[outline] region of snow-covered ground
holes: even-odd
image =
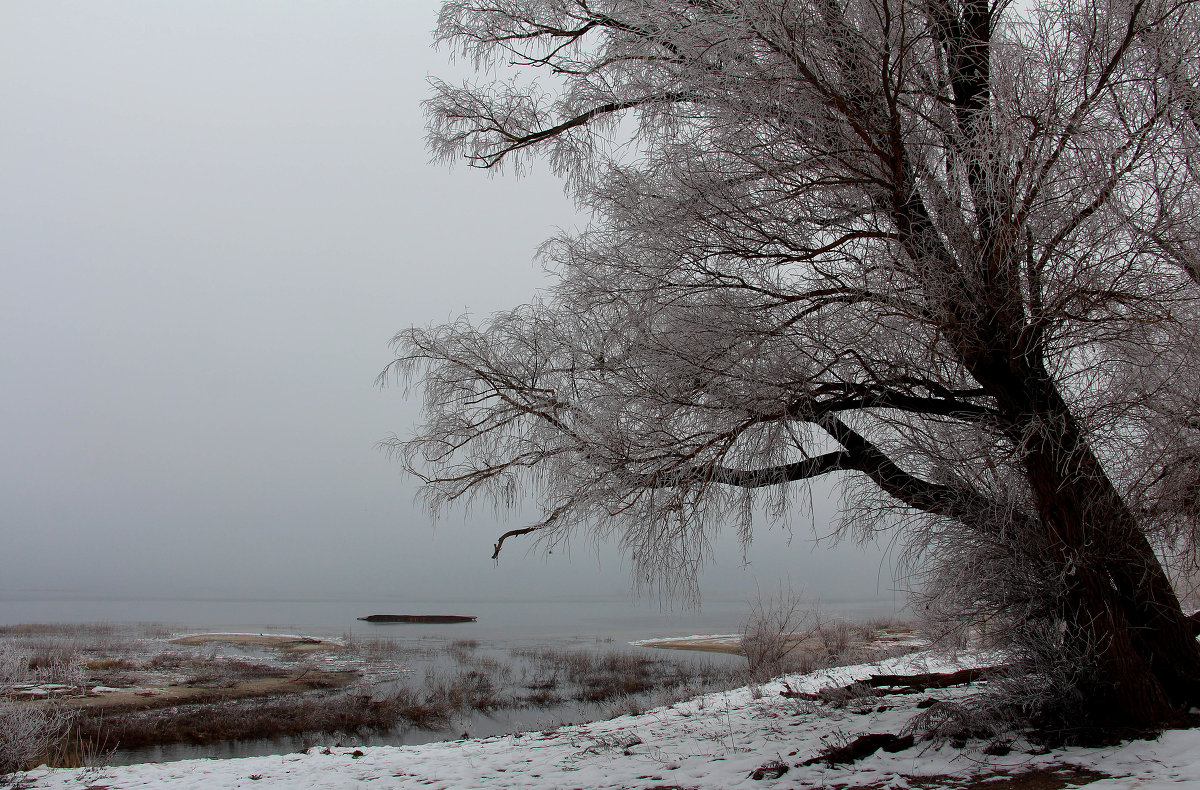
[[[1133,741],[1112,749],[1068,748],[1037,754],[1019,741],[1006,757],[984,755],[979,743],[962,748],[922,742],[896,753],[881,752],[848,766],[800,765],[826,748],[867,732],[899,733],[918,712],[917,703],[929,696],[944,698],[970,692],[959,689],[878,698],[839,708],[781,697],[785,682],[794,691],[812,691],[880,673],[947,671],[971,665],[921,653],[873,664],[839,668],[702,697],[642,714],[556,730],[406,747],[317,747],[305,753],[227,760],[195,760],[84,771],[39,769],[15,777],[22,787],[56,790],[171,788],[284,788],[309,790],[358,787],[399,788],[676,788],[961,787],[968,778],[1070,766],[1075,784],[1099,777],[1089,788],[1200,788],[1200,731],[1172,731],[1153,741]],[[785,764],[789,769],[779,778],[753,779],[750,774],[766,764]],[[943,777],[933,785],[919,782],[923,777]]]

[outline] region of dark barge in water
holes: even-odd
[[[375,614],[364,617],[359,617],[358,620],[376,623],[414,623],[439,624],[473,622],[478,619],[474,616],[444,615],[399,615]]]

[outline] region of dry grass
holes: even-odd
[[[231,740],[286,737],[311,733],[356,733],[391,729],[404,716],[406,708],[397,701],[373,702],[369,695],[358,692],[339,692],[253,700],[224,700],[130,713],[115,720],[109,717],[89,717],[80,721],[77,729],[84,742],[112,744],[127,749],[176,743],[205,744]]]
[[[84,663],[84,667],[91,672],[114,672],[131,671],[144,668],[144,665],[125,657],[105,657],[88,660]]]
[[[559,689],[570,699],[583,702],[608,702],[624,698],[681,688],[695,689],[727,687],[740,681],[740,674],[710,662],[698,661],[683,662],[631,653],[617,652],[601,653],[547,649],[513,651],[516,655],[529,661],[533,669],[533,676],[524,680],[523,686],[534,692],[522,699],[532,705],[535,698]]]
[[[188,664],[195,670],[194,674],[190,674],[181,684],[195,688],[231,688],[243,682],[265,678],[278,678],[287,677],[293,673],[291,669],[269,664],[227,658],[219,661],[189,661]]]
[[[874,644],[880,635],[902,631],[908,634],[912,629],[899,627],[892,618],[877,618],[864,622],[854,622],[838,618],[831,618],[797,592],[783,586],[771,597],[761,595],[751,603],[750,612],[743,629],[741,651],[747,660],[747,672],[751,682],[759,682],[786,674],[811,672],[819,669],[859,662],[909,650],[907,646],[883,650]]]
[[[0,625],[0,637],[45,635],[85,637],[110,636],[119,632],[116,626],[109,623],[87,623],[73,624],[51,623],[29,623],[13,625]]]
[[[511,705],[510,697],[504,693],[505,678],[503,674],[480,669],[465,669],[452,673],[445,673],[436,670],[426,673],[424,690],[426,703],[451,710],[493,710]]]
[[[352,638],[346,634],[341,642],[349,653],[369,661],[402,660],[417,660],[427,658],[436,652],[433,647],[424,645],[414,645],[389,639],[378,638],[365,640]]]
[[[0,695],[19,684],[47,684],[80,685],[84,678],[84,666],[80,644],[77,640],[37,636],[0,643]]]

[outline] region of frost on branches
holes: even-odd
[[[631,558],[636,584],[686,598],[717,527],[733,522],[748,541],[754,511],[780,512],[809,480],[836,473],[846,488],[846,533],[899,530],[930,610],[958,629],[981,621],[1056,694],[1080,702],[1059,724],[1145,728],[1169,722],[1200,701],[1200,653],[1165,567],[1185,578],[1196,561],[1196,517],[1200,512],[1200,89],[1200,10],[1194,0],[1044,2],[1024,12],[975,0],[465,0],[445,3],[436,35],[492,81],[435,85],[427,109],[435,154],[482,168],[520,167],[534,156],[548,161],[592,220],[585,230],[549,240],[543,253],[556,282],[543,299],[486,320],[407,330],[397,338],[398,357],[385,373],[420,381],[426,405],[417,434],[392,445],[418,475],[433,509],[482,495],[507,506],[532,493],[545,517],[499,540],[529,533],[548,546],[575,536],[617,540]],[[1032,713],[1053,718],[1053,703]]]

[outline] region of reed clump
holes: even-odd
[[[357,733],[390,729],[401,714],[388,705],[373,703],[369,695],[347,692],[247,700],[219,700],[129,713],[116,718],[99,716],[86,717],[78,723],[79,736],[86,742],[118,744],[123,750],[176,743],[209,744],[223,741],[288,737],[311,733]]]
[[[540,694],[560,689],[570,699],[581,702],[600,703],[620,698],[685,687],[694,688],[728,687],[740,679],[735,671],[704,660],[683,662],[641,654],[615,651],[600,653],[543,648],[513,651],[515,655],[525,659],[533,666],[533,674],[524,686],[534,692],[523,697],[530,703]]]

